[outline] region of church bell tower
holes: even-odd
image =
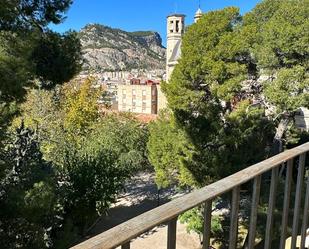
[[[201,18],[203,14],[201,9],[199,8],[201,7],[199,7],[195,14],[194,18],[194,22],[197,23],[197,21]]]
[[[167,17],[167,40],[166,61],[167,59],[166,66],[166,79],[168,82],[170,78],[173,70],[176,64],[181,55],[181,47],[182,37],[184,33],[185,27],[185,15],[179,14],[174,14]]]

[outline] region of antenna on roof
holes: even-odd
[[[176,14],[178,10],[178,6],[176,0],[175,2],[175,6],[174,4],[175,9],[174,13]]]
[[[198,6],[200,10],[201,4],[201,0],[199,0],[198,2]]]

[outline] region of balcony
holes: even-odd
[[[306,241],[306,231],[308,227],[309,209],[309,177],[306,173],[305,161],[307,152],[309,151],[309,142],[300,146],[287,151],[249,167],[232,175],[191,193],[176,199],[136,217],[77,245],[71,248],[78,249],[112,249],[121,246],[122,249],[130,249],[130,241],[134,239],[155,227],[162,224],[167,224],[167,234],[166,249],[175,249],[177,237],[176,230],[178,216],[187,211],[195,207],[203,205],[204,211],[204,228],[202,249],[210,249],[211,235],[210,231],[212,212],[212,203],[215,198],[230,192],[232,194],[231,203],[228,245],[223,248],[236,249],[237,245],[239,226],[239,212],[240,192],[241,186],[252,182],[252,197],[250,214],[249,219],[247,249],[255,249],[256,239],[257,219],[261,188],[262,179],[269,179],[270,183],[269,194],[267,209],[267,218],[265,223],[263,247],[258,247],[268,249],[272,248],[272,234],[275,232],[280,235],[280,241],[279,249],[289,248],[294,249],[299,248],[304,249]],[[276,206],[276,199],[278,199],[278,188],[279,180],[284,182],[283,206],[279,207],[281,216],[281,225],[277,227],[274,226],[274,218]],[[288,226],[292,228],[291,232],[288,231]],[[295,187],[293,184],[293,175],[295,180]]]

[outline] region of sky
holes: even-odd
[[[193,23],[193,18],[199,4],[199,0],[73,0],[73,4],[66,14],[67,18],[62,24],[49,26],[54,30],[60,32],[64,32],[71,29],[78,31],[87,24],[92,23],[97,23],[127,31],[154,31],[159,32],[163,40],[163,44],[166,45],[166,19],[167,15],[174,13],[186,14],[186,25]],[[201,8],[203,12],[219,9],[229,6],[236,6],[240,8],[241,13],[245,13],[251,10],[260,0],[200,0]]]

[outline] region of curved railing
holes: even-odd
[[[267,220],[265,228],[265,236],[264,249],[270,249],[271,245],[275,205],[279,175],[279,167],[286,167],[284,195],[284,201],[282,213],[282,222],[280,230],[280,249],[285,248],[285,242],[287,235],[287,228],[290,209],[290,204],[293,167],[298,169],[293,215],[291,249],[295,249],[297,237],[300,231],[301,237],[301,248],[303,249],[305,244],[306,231],[308,224],[309,198],[309,176],[306,181],[307,184],[306,193],[302,193],[303,186],[305,179],[305,161],[306,155],[309,150],[309,142],[300,146],[284,152],[247,168],[232,175],[191,193],[176,199],[168,203],[153,209],[77,245],[71,248],[78,249],[96,248],[105,249],[111,249],[121,246],[122,249],[129,249],[131,240],[148,231],[158,225],[164,223],[168,223],[167,249],[176,249],[176,233],[177,217],[184,212],[202,204],[204,205],[204,222],[203,249],[208,249],[210,242],[210,233],[212,202],[213,199],[227,192],[232,191],[231,212],[229,239],[229,249],[235,249],[238,236],[238,218],[239,206],[240,186],[248,181],[253,180],[252,204],[250,217],[248,249],[253,249],[255,243],[256,231],[257,211],[259,200],[262,174],[271,171],[271,179],[268,208],[267,213]],[[301,206],[301,199],[303,194],[305,194],[305,201],[303,209]],[[303,212],[301,222],[300,219],[301,212]],[[297,157],[297,166],[294,162]]]

